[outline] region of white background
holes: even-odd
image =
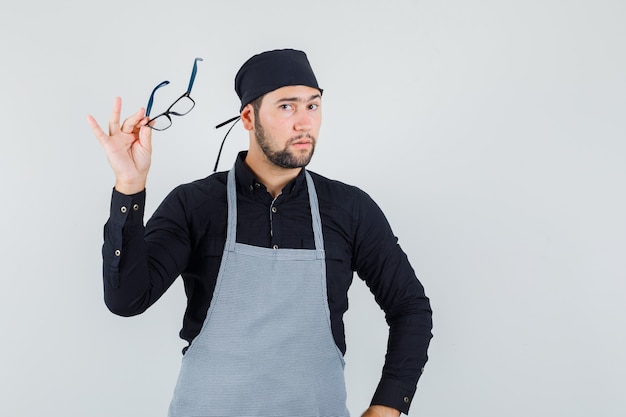
[[[324,92],[324,126],[311,170],[361,187],[381,205],[431,298],[435,325],[429,360],[409,415],[434,417],[623,416],[626,412],[626,313],[624,303],[626,292],[626,4],[623,0],[427,1],[141,1],[4,1],[0,7],[1,247],[0,331],[0,415],[78,417],[165,416],[178,370],[183,343],[178,337],[184,305],[181,280],[145,315],[123,319],[108,312],[102,300],[101,261],[102,227],[107,218],[113,177],[104,154],[85,121],[90,113],[105,127],[115,95],[124,98],[124,116],[144,105],[153,86],[166,78],[172,82],[157,96],[156,111],[185,90],[194,57],[202,57],[193,93],[198,106],[169,130],[154,135],[154,160],[148,187],[148,215],[174,186],[210,174],[223,132],[212,126],[238,113],[232,78],[241,64],[254,53],[288,47],[306,50]],[[348,332],[347,375],[350,410],[355,417],[366,408],[378,380],[386,342],[384,317],[360,280],[355,278],[346,323]],[[239,125],[231,134],[219,169],[229,168],[238,150],[247,147],[247,135]]]

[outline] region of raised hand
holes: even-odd
[[[120,125],[120,118],[122,103],[121,98],[117,97],[114,102],[113,109],[109,121],[109,131],[108,136],[101,128],[93,116],[89,115],[87,119],[96,137],[104,149],[108,160],[116,178],[115,190],[124,194],[134,194],[144,190],[151,161],[152,146],[151,141],[152,129],[146,126],[149,119],[145,115],[145,109],[141,108],[134,114],[129,117]]]

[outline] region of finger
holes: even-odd
[[[132,133],[139,130],[141,121],[144,117],[145,111],[142,107],[136,113],[124,120],[121,126],[121,131],[125,133]]]
[[[102,143],[107,139],[108,139],[108,135],[103,131],[93,116],[89,115],[87,118],[88,123],[89,123],[92,130],[97,139]]]
[[[116,97],[114,101],[113,109],[109,121],[109,135],[113,136],[114,135],[119,132],[120,128],[120,118],[122,103],[120,97]]]
[[[147,126],[149,121],[149,117],[144,117],[141,121],[141,128],[139,134],[140,141],[143,146],[148,149],[151,150],[152,133],[153,129]]]

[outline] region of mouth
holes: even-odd
[[[295,149],[299,151],[307,151],[311,149],[312,149],[312,143],[309,141],[300,141],[293,143],[292,146]]]
[[[291,145],[297,148],[304,148],[311,147],[313,143],[313,138],[306,136],[307,137],[302,137],[293,139],[291,143]]]

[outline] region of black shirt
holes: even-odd
[[[201,180],[178,186],[164,199],[144,228],[143,223],[145,192],[129,196],[113,191],[110,216],[104,228],[103,265],[105,303],[113,313],[124,316],[139,315],[160,298],[178,276],[182,276],[188,301],[180,336],[189,342],[199,334],[212,298],[226,237],[227,217],[226,186],[226,172],[219,172]],[[342,352],[346,351],[343,316],[348,307],[347,293],[355,271],[365,282],[383,310],[390,329],[387,353],[381,379],[371,404],[386,405],[407,413],[427,357],[432,325],[430,304],[423,289],[381,210],[369,196],[358,188],[331,180],[310,171],[318,195],[326,257],[328,298],[332,331],[335,342]],[[247,153],[241,152],[235,164],[238,208],[237,242],[263,247],[315,249],[307,187],[303,169],[274,200],[243,162]]]

